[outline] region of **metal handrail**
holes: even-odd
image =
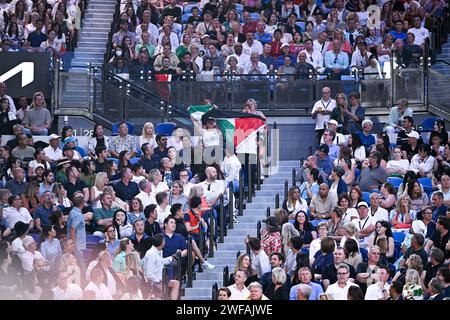
[[[209,229],[209,241],[208,256],[209,258],[213,258],[214,256],[214,246],[215,224],[214,218],[213,209],[210,210]]]
[[[280,207],[280,198],[278,192],[275,197],[275,209],[281,208]]]
[[[187,253],[188,251],[187,260],[187,281],[186,285],[189,289],[190,288],[192,287],[193,279],[193,265],[192,246],[192,238],[189,234],[187,242]]]
[[[262,223],[260,219],[257,223],[257,237],[260,241],[261,239],[261,229]]]
[[[228,209],[228,227],[229,229],[233,229],[234,227],[234,214],[233,216],[234,210],[234,198],[233,187],[233,183],[231,180],[228,185],[229,194]]]
[[[267,218],[270,217],[271,213],[270,206],[268,206],[266,210],[266,216]]]
[[[228,266],[225,266],[223,269],[223,285],[224,287],[228,286],[229,280],[229,270]]]
[[[224,241],[224,230],[225,226],[224,215],[224,198],[223,193],[220,197],[219,202],[220,200],[219,209],[219,243],[223,243]]]

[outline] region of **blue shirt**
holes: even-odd
[[[171,238],[165,233],[164,232],[165,245],[163,249],[163,257],[165,258],[170,256],[176,253],[177,250],[183,250],[187,248],[186,241],[184,237],[180,234],[178,233],[174,233]]]
[[[133,199],[140,191],[138,186],[137,183],[130,181],[126,187],[122,181],[118,181],[113,187],[113,188],[116,193],[118,197],[124,201],[129,201]]]
[[[310,294],[309,300],[319,300],[319,297],[323,292],[322,286],[316,283],[312,282],[306,284],[312,288],[311,296]],[[299,288],[300,284],[293,286],[290,291],[289,300],[297,300],[297,289]]]
[[[83,215],[80,209],[75,207],[70,211],[67,223],[67,238],[70,238],[70,232],[71,228],[74,228],[76,232],[76,247],[78,251],[86,249],[86,238],[85,223]]]
[[[323,159],[319,159],[321,158],[317,157],[318,164],[318,167],[324,171],[327,175],[330,175],[332,171],[333,165],[333,161],[334,159],[329,155],[328,155]]]
[[[395,30],[388,33],[390,34],[390,35],[394,37],[394,41],[398,39],[405,40],[407,38],[407,34],[403,32],[399,33],[398,34]]]
[[[43,33],[37,34],[36,31],[30,33],[27,39],[30,44],[31,47],[35,48],[40,47],[41,43],[47,41],[47,36]]]
[[[370,147],[376,143],[375,138],[372,134],[370,134],[367,136],[362,132],[364,131],[360,131],[356,134],[360,137],[361,143],[365,148],[366,150],[366,154],[370,153],[367,151],[371,148]]]
[[[34,220],[40,219],[40,223],[41,227],[46,225],[48,226],[52,225],[52,223],[50,219],[50,217],[53,213],[53,206],[52,206],[49,208],[48,209],[43,206],[39,206],[36,210],[34,214]]]
[[[339,156],[340,148],[339,146],[335,144],[330,144],[332,145],[328,145],[329,149],[329,153],[328,153],[330,157],[337,159]]]
[[[127,217],[128,223],[129,223],[133,225],[135,221],[141,220],[146,221],[144,213],[142,212],[137,216],[133,213],[129,212],[128,214],[127,212]]]
[[[262,53],[259,57],[259,61],[265,64],[266,64],[267,68],[270,68],[270,65],[274,65],[275,62],[274,61],[273,57],[269,55],[266,57],[265,58],[263,54]]]
[[[264,46],[266,43],[270,43],[272,41],[272,37],[269,33],[265,33],[261,34],[257,32],[255,32],[254,37],[254,39],[260,41]]]
[[[335,68],[344,70],[349,68],[349,59],[348,55],[344,52],[340,51],[337,57],[334,51],[327,51],[325,54],[324,59],[324,63],[326,68],[330,68],[331,69]]]
[[[42,196],[43,193],[47,191],[52,192],[54,185],[54,183],[53,183],[48,187],[45,186],[43,181],[39,184],[39,188],[38,195],[41,196]]]
[[[106,247],[107,251],[112,255],[110,256],[115,256],[120,244],[120,241],[117,239],[115,239],[113,243],[109,242],[106,242]]]

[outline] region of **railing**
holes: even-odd
[[[281,208],[280,207],[280,198],[278,192],[275,197],[275,209]]]
[[[193,265],[194,263],[192,253],[192,238],[189,234],[187,244],[187,250],[188,254],[187,259],[187,280],[186,285],[189,289],[190,288],[192,287],[193,279]]]
[[[212,301],[218,300],[218,284],[216,283],[214,283],[212,287]]]
[[[229,270],[228,266],[225,266],[223,269],[223,286],[226,287],[228,286],[229,282]]]

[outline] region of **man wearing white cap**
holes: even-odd
[[[376,221],[369,215],[368,204],[362,201],[357,204],[358,217],[357,219],[353,219],[351,223],[355,226],[359,233],[359,245],[364,248],[368,248],[368,240],[372,235],[375,229],[375,225]]]
[[[419,133],[416,131],[411,131],[408,135],[407,133],[408,140],[407,144],[403,144],[401,148],[402,150],[402,158],[407,158],[410,162],[414,155],[418,154],[420,145],[418,141],[419,141],[420,137]]]
[[[59,148],[59,142],[60,136],[59,136],[55,134],[51,134],[49,137],[49,146],[45,148],[44,147],[45,154],[47,158],[47,161],[51,164],[63,158],[62,150],[60,149]]]
[[[335,120],[333,119],[329,121],[328,120],[327,129],[331,130],[335,132],[335,137],[333,141],[333,144],[339,145],[344,143],[346,140],[343,134],[337,132],[338,124],[339,123]],[[324,137],[323,134],[320,143],[320,144],[324,144]]]

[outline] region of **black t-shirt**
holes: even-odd
[[[149,237],[153,237],[154,235],[159,234],[161,233],[161,229],[159,223],[155,221],[153,224],[150,224],[146,219],[145,224],[144,231]]]
[[[330,284],[337,282],[337,270],[334,263],[331,263],[324,268],[322,274],[322,280],[327,279],[329,280]],[[356,274],[355,270],[353,266],[346,263],[345,264],[349,267],[350,271],[350,278],[356,279]]]
[[[417,144],[416,148],[415,149],[411,149],[413,148],[407,143],[404,143],[401,148],[402,151],[406,151],[407,156],[409,161],[414,157],[414,155],[418,154],[418,151],[420,144]]]
[[[446,249],[446,245],[448,242],[450,237],[450,233],[448,233],[442,237],[441,236],[440,232],[437,230],[435,230],[432,235],[430,239],[433,243],[434,247],[436,247],[440,249],[444,252],[446,258],[448,258],[449,255],[447,250]]]
[[[184,220],[183,218],[175,218],[176,224],[176,228],[175,233],[178,233],[182,235],[187,239],[189,234],[187,230],[185,225]]]
[[[73,199],[74,193],[77,191],[83,191],[84,188],[87,188],[87,186],[85,182],[79,179],[78,178],[75,184],[73,184],[69,181],[68,180],[65,184],[64,182],[64,187],[67,191],[67,196],[69,199]]]
[[[377,272],[379,268],[379,264],[374,268],[369,268],[369,267],[368,263],[359,263],[356,269],[356,274],[362,273],[366,273],[373,274]],[[375,283],[375,281],[373,280],[368,280],[362,283],[357,280],[355,276],[356,285],[357,284],[358,284],[363,292],[365,294],[368,285]]]
[[[406,251],[403,258],[405,261],[413,254],[419,255],[422,261],[423,266],[425,266],[427,264],[428,260],[428,255],[426,251],[425,251],[423,247],[417,251],[413,251],[413,248],[411,247],[406,250]]]

